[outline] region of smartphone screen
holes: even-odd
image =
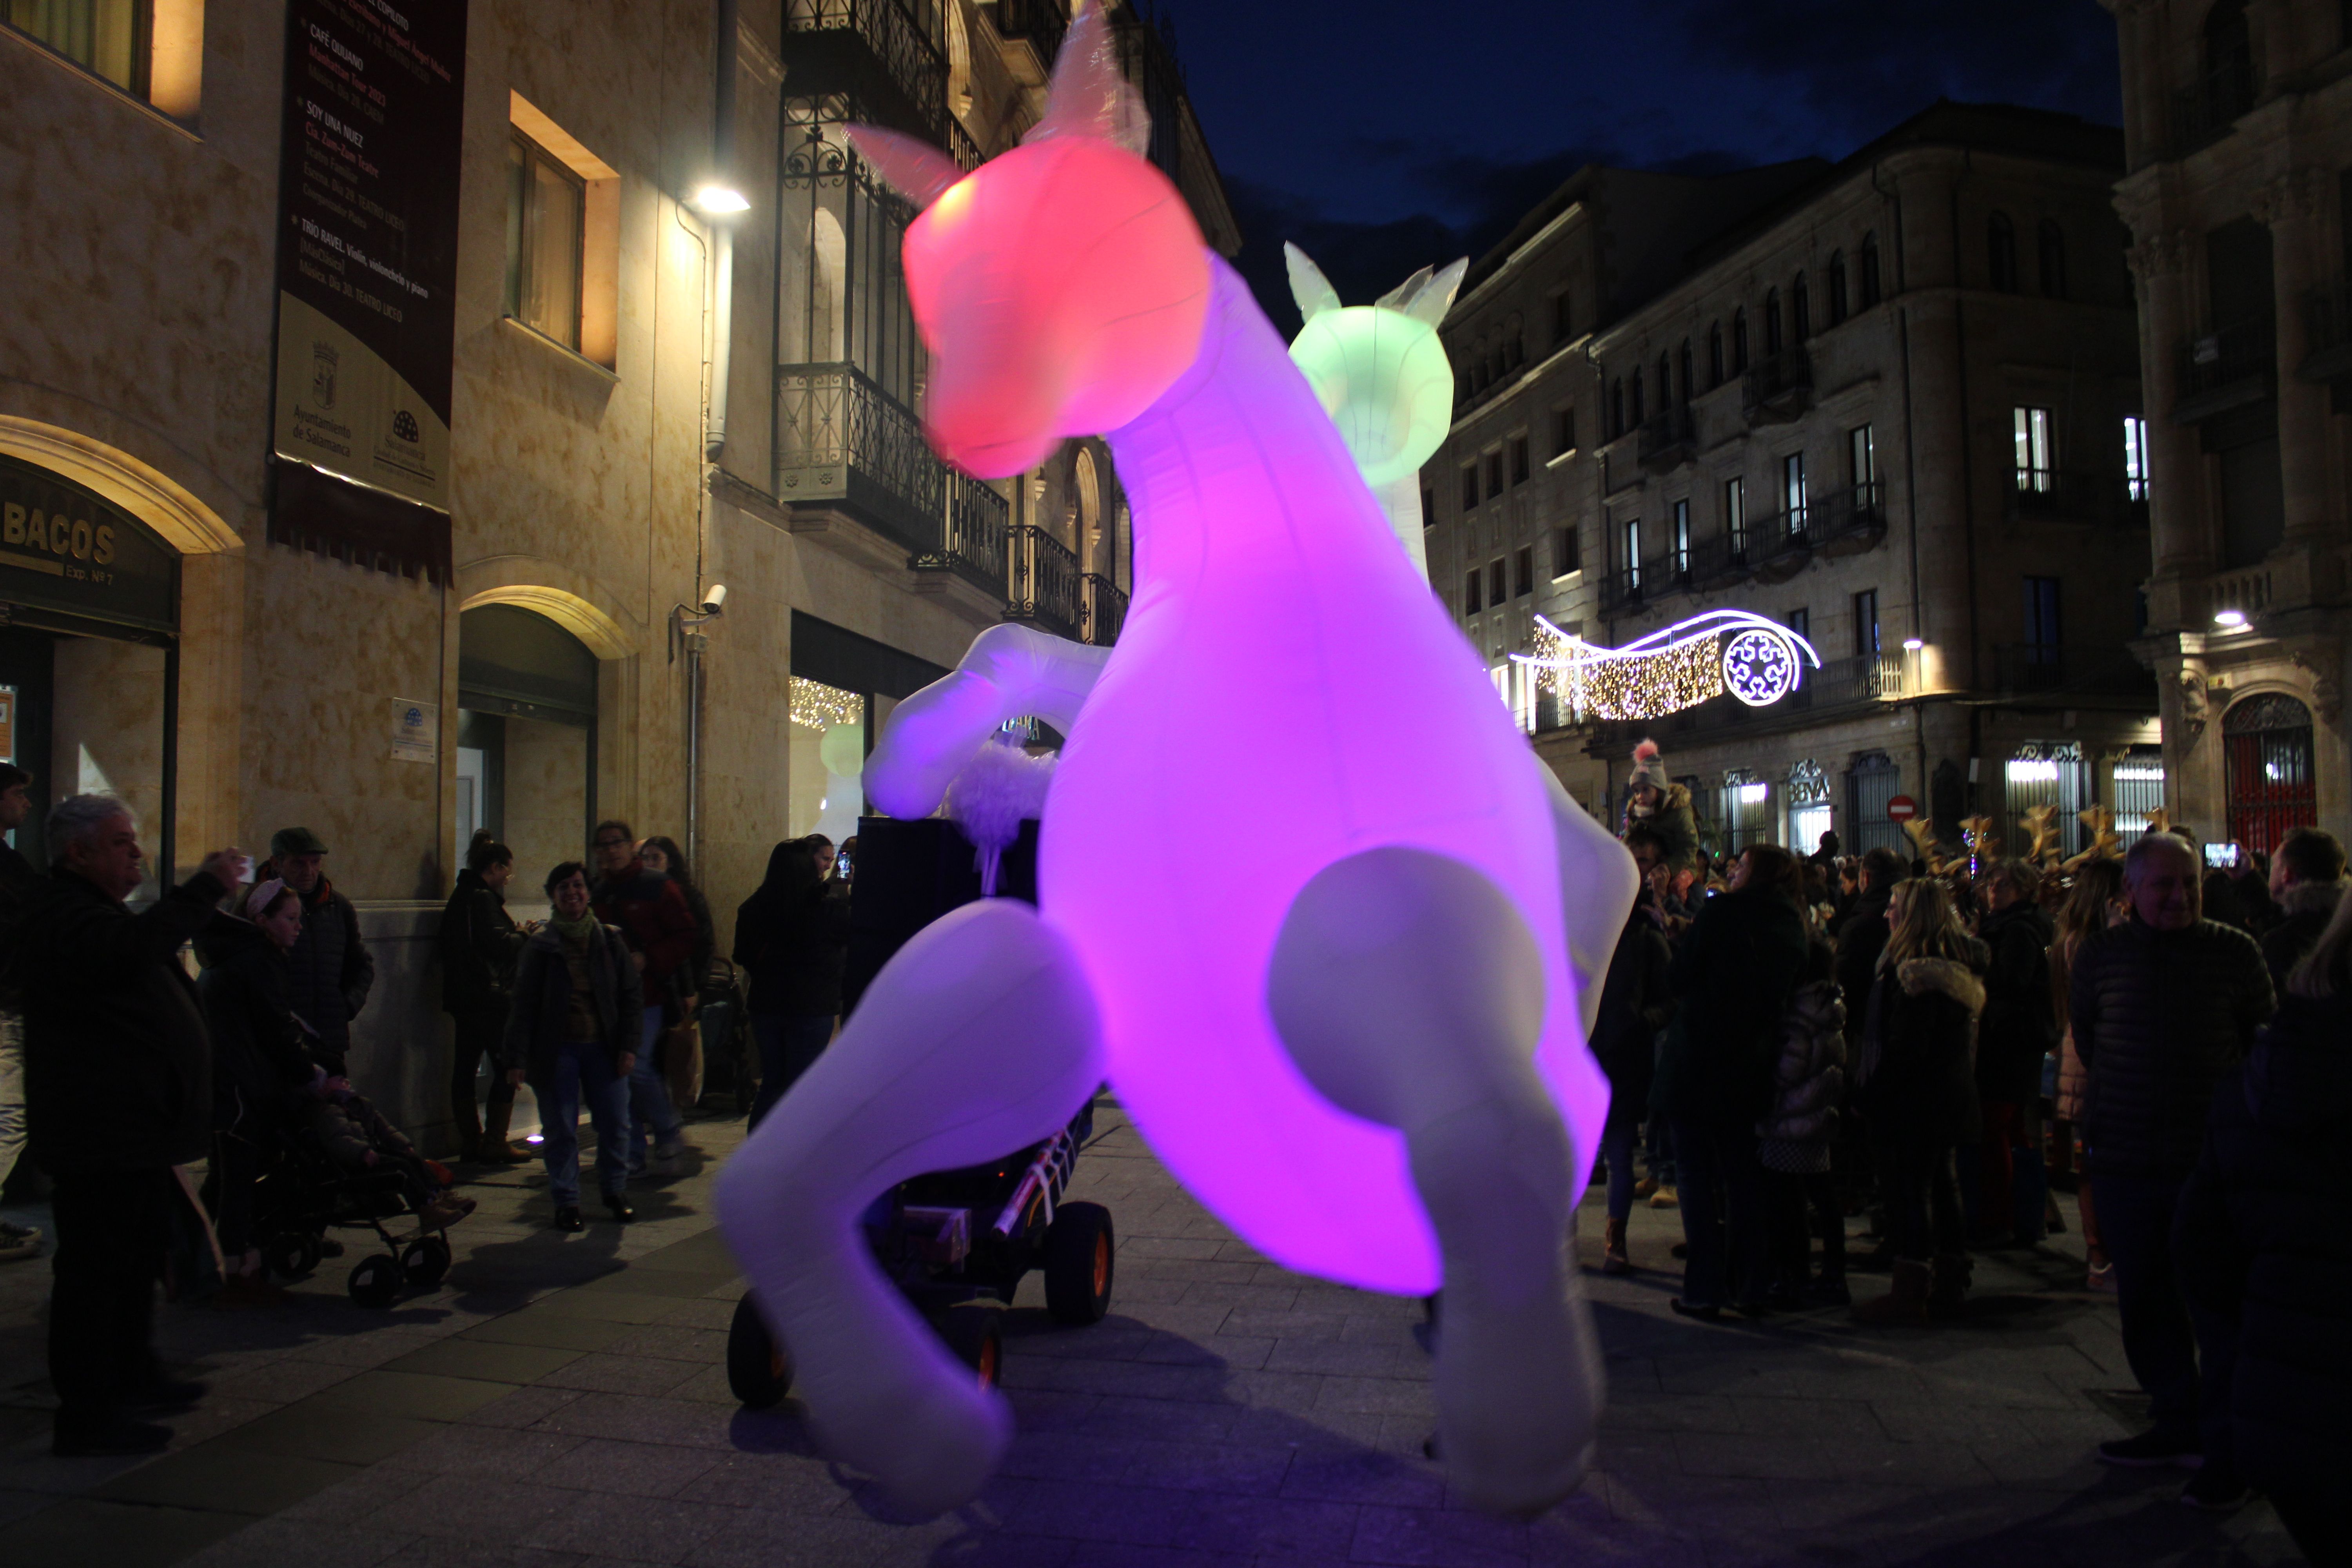
[[[2203,847],[2205,864],[2211,868],[2234,868],[2238,859],[2237,846],[2233,843],[2214,844],[2209,843]]]

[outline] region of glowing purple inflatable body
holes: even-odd
[[[1068,739],[1041,835],[1040,909],[1079,952],[1102,1009],[1111,1079],[1139,1130],[1188,1188],[1256,1247],[1290,1268],[1375,1290],[1425,1295],[1441,1284],[1436,1247],[1396,1130],[1343,1113],[1307,1082],[1271,1026],[1265,995],[1275,938],[1303,886],[1334,861],[1381,846],[1417,846],[1473,866],[1506,892],[1544,955],[1545,1015],[1537,1064],[1582,1150],[1597,1149],[1608,1089],[1585,1049],[1566,936],[1552,806],[1537,762],[1473,652],[1402,554],[1336,430],[1237,275],[1219,261],[1200,358],[1148,413],[1108,437],[1136,520],[1134,598],[1118,646]],[[1238,759],[1283,802],[1276,817],[1242,819],[1232,789]]]
[[[1561,792],[1496,699],[1488,676],[1420,577],[1316,395],[1233,270],[1206,250],[1177,191],[1138,153],[1145,127],[1090,5],[1064,43],[1044,118],[1021,148],[965,174],[940,153],[886,133],[858,132],[857,150],[924,209],[904,243],[909,300],[931,357],[924,426],[940,455],[982,478],[1024,472],[1065,437],[1106,428],[1136,521],[1135,595],[1116,649],[1086,647],[1012,625],[983,631],[952,674],[898,704],[865,771],[868,798],[892,816],[926,816],[1005,721],[1041,715],[1068,736],[1043,814],[1038,908],[987,900],[934,921],[882,969],[838,1039],[745,1142],[719,1184],[719,1212],[823,1444],[913,1507],[945,1510],[974,1496],[1010,1440],[1003,1402],[975,1385],[876,1268],[856,1218],[876,1194],[917,1173],[988,1161],[1054,1131],[1107,1075],[1142,1134],[1188,1189],[1251,1244],[1286,1267],[1375,1291],[1444,1295],[1434,1379],[1440,1439],[1459,1498],[1522,1513],[1565,1497],[1582,1479],[1603,1394],[1600,1360],[1578,1290],[1570,1224],[1606,1112],[1607,1085],[1583,1046],[1603,973],[1636,889],[1631,858]]]

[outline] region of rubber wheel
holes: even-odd
[[[1082,1326],[1100,1321],[1109,1310],[1115,1269],[1115,1237],[1109,1211],[1096,1203],[1074,1202],[1060,1206],[1044,1241],[1044,1275],[1048,1310],[1061,1323]]]
[[[980,1386],[984,1389],[997,1385],[1003,1353],[1001,1325],[1003,1309],[984,1302],[968,1302],[949,1309],[942,1319],[942,1334],[952,1352],[977,1373]]]
[[[748,1294],[740,1300],[730,1326],[727,1350],[727,1371],[730,1390],[744,1408],[769,1409],[784,1400],[793,1379],[793,1368],[788,1352],[776,1342]]]
[[[287,1233],[272,1238],[263,1248],[264,1263],[268,1271],[283,1279],[298,1279],[307,1277],[315,1270],[321,1256],[320,1245],[318,1237],[303,1233]]]
[[[352,1268],[349,1275],[347,1288],[352,1300],[362,1307],[380,1310],[390,1306],[404,1284],[405,1274],[400,1260],[388,1254],[379,1254],[363,1258]]]
[[[408,1282],[423,1287],[436,1287],[446,1278],[453,1260],[452,1247],[445,1236],[436,1234],[421,1237],[412,1243],[403,1251],[401,1262]]]

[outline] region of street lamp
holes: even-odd
[[[688,199],[689,205],[705,216],[715,217],[738,214],[748,211],[751,205],[747,197],[739,190],[729,184],[715,182],[700,186]]]
[[[2216,626],[2226,631],[2237,631],[2245,629],[2248,625],[2248,616],[2240,609],[2223,609],[2216,612],[2213,618]]]

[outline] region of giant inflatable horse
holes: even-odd
[[[856,132],[858,148],[921,211],[903,243],[909,300],[931,359],[924,426],[942,457],[979,477],[1022,473],[1075,433],[1106,432],[1136,518],[1136,592],[1116,650],[1083,648],[1011,626],[982,632],[957,671],[898,706],[866,773],[870,799],[896,817],[928,816],[963,763],[1011,717],[1041,715],[1068,735],[1042,821],[1037,906],[985,900],[934,921],[884,967],[840,1037],[740,1150],[719,1184],[719,1213],[763,1313],[800,1372],[797,1389],[820,1443],[915,1509],[944,1510],[973,1497],[1010,1441],[1010,1416],[883,1279],[856,1222],[876,1194],[919,1173],[992,1161],[1062,1126],[1104,1079],[1172,1174],[1238,1235],[1283,1267],[1379,1292],[1444,1295],[1434,1375],[1441,1452],[1467,1500],[1513,1513],[1542,1509],[1580,1484],[1602,1398],[1602,1371],[1573,1268],[1570,1221],[1606,1113],[1607,1087],[1584,1047],[1598,981],[1636,890],[1631,858],[1553,783],[1493,695],[1486,673],[1402,554],[1335,427],[1237,276],[1205,247],[1180,193],[1139,154],[1144,121],[1112,62],[1097,5],[1067,35],[1042,121],[1020,147],[964,175],[943,153],[887,132]],[[1233,745],[1278,786],[1279,816],[1255,816],[1265,793],[1232,794]]]

